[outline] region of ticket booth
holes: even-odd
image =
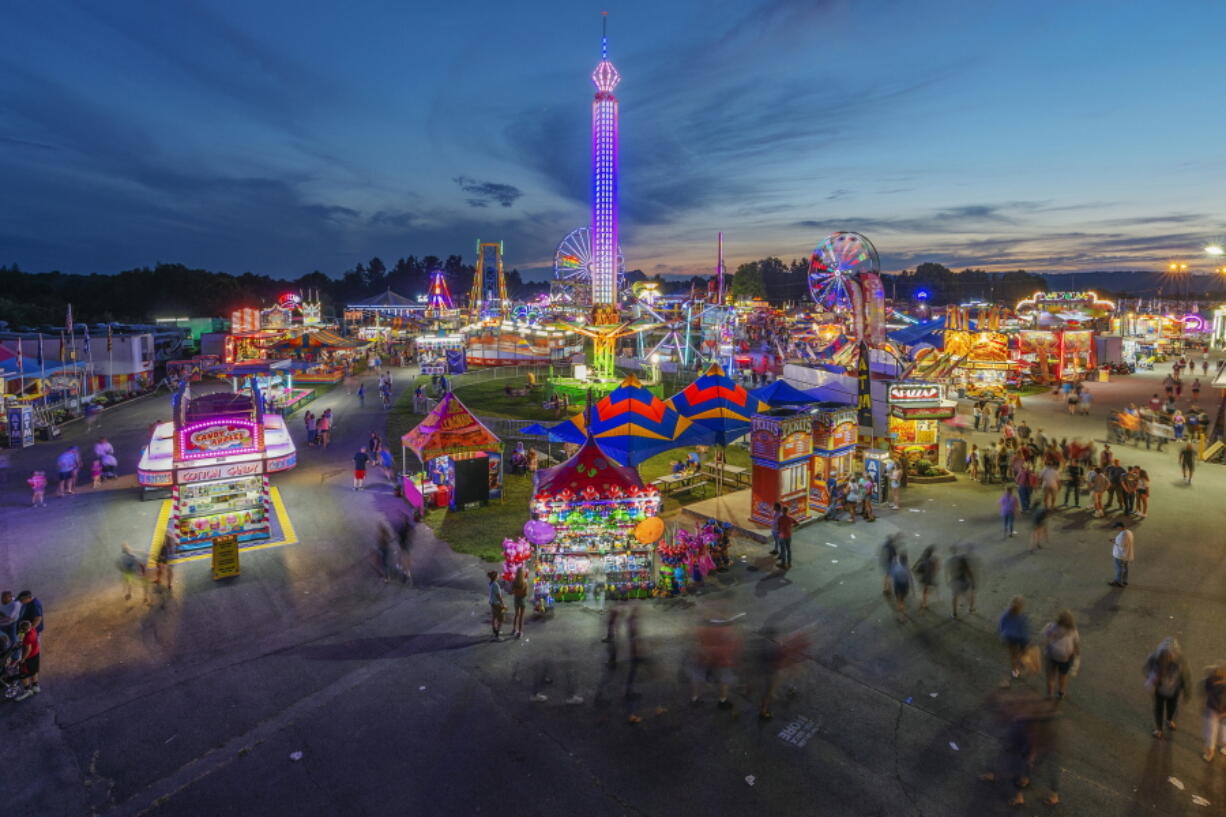
[[[760,524],[769,525],[773,522],[774,505],[777,501],[787,507],[792,518],[798,522],[810,519],[809,498],[810,464],[813,454],[813,437],[811,416],[807,412],[782,408],[753,416],[751,420],[750,450],[753,468],[750,519]]]
[[[813,449],[811,463],[809,501],[810,513],[816,516],[824,514],[830,509],[831,486],[851,472],[858,432],[856,411],[854,407],[838,403],[822,403],[811,408]]]

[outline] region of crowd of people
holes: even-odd
[[[56,459],[56,497],[63,497],[75,494],[81,479],[81,475],[84,465],[80,446],[73,445],[63,451]],[[118,478],[118,463],[112,443],[105,437],[100,437],[92,447],[93,455],[89,472],[91,488],[96,489],[101,488],[104,481]],[[31,493],[31,507],[46,507],[46,492],[49,486],[49,480],[45,470],[34,470],[26,481]]]
[[[42,602],[28,589],[15,594],[10,590],[0,591],[0,687],[6,700],[23,701],[41,692],[39,678],[42,648],[41,637],[44,630],[44,610]]]

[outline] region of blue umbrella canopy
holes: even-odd
[[[680,415],[712,433],[716,444],[726,445],[748,432],[752,415],[766,409],[766,404],[754,397],[741,385],[728,376],[718,364],[714,364],[701,376],[667,401]]]
[[[642,385],[632,374],[619,386],[582,414],[546,429],[552,439],[579,444],[589,436],[587,414],[591,415],[590,434],[608,455],[620,464],[635,466],[655,455],[681,446],[713,443],[715,437],[710,431],[694,424]]]
[[[793,405],[804,405],[820,401],[820,398],[812,396],[792,386],[782,379],[778,379],[769,384],[750,392],[751,395],[772,408]]]

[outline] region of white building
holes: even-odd
[[[105,329],[91,332],[87,349],[84,333],[77,331],[62,359],[70,361],[75,350],[75,360],[90,373],[90,383],[86,393],[110,390],[124,392],[142,390],[153,386],[154,362],[154,339],[151,333],[137,332],[113,333],[109,349]],[[5,333],[0,336],[0,345],[16,353],[19,344],[28,369],[32,362],[38,360],[40,341],[38,333]],[[45,333],[41,336],[42,355],[47,363],[58,363],[61,359],[61,335]]]

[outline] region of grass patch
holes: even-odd
[[[522,396],[512,396],[505,393],[508,386],[512,389],[528,389],[527,377],[518,377],[455,385],[453,390],[457,397],[475,413],[483,416],[540,421],[551,421],[556,419],[553,412],[544,408],[542,404],[552,393],[548,385],[543,385]],[[580,407],[572,405],[575,410]]]
[[[504,477],[503,498],[479,509],[455,512],[444,509],[428,510],[424,521],[457,552],[476,556],[487,562],[501,562],[503,539],[519,537],[528,518],[533,485],[530,476],[517,476],[507,473]],[[544,389],[537,389],[530,397],[512,398],[505,395],[504,387],[508,379],[455,385],[455,394],[478,416],[540,420],[552,419],[540,406]],[[414,390],[418,382],[430,382],[426,375],[407,387],[389,413],[385,439],[396,451],[401,436],[419,423],[424,416],[412,412]],[[655,456],[641,464],[637,470],[646,484],[670,472],[672,460],[686,457],[691,449],[679,448]],[[699,498],[689,493],[664,497],[663,513],[676,511],[686,504],[711,495],[712,488],[708,487]],[[737,445],[726,448],[727,464],[749,468],[750,464],[749,451],[744,447]],[[513,443],[504,448],[504,462],[508,461],[514,447]],[[526,378],[509,380],[516,387],[526,385]],[[703,460],[713,458],[713,450],[709,448]],[[540,413],[531,413],[533,407]]]

